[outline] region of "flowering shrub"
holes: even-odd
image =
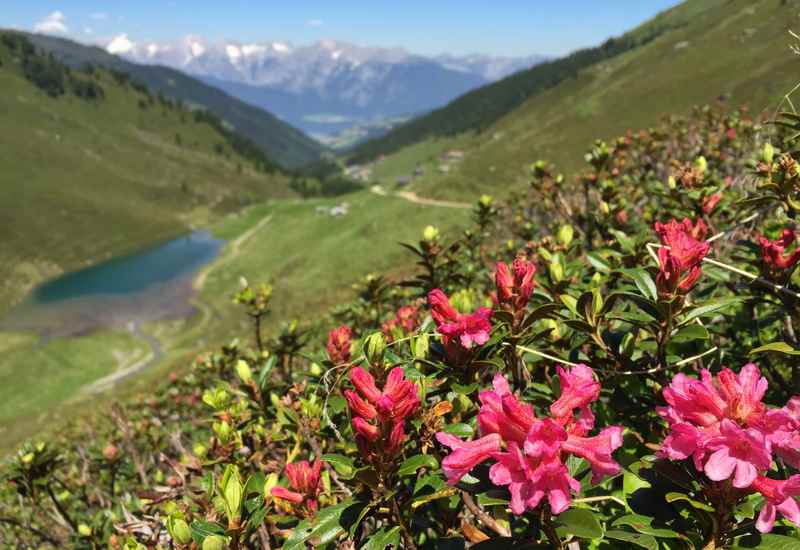
[[[455,235],[428,226],[417,244],[405,244],[419,270],[402,282],[372,273],[357,284],[353,302],[338,305],[327,318],[288,324],[264,339],[261,322],[278,296],[267,286],[241,290],[236,300],[253,322],[255,331],[215,352],[199,356],[189,372],[174,375],[167,386],[20,449],[6,464],[0,499],[0,538],[19,547],[139,548],[538,548],[795,548],[800,542],[800,343],[800,285],[794,223],[800,213],[800,178],[794,145],[798,117],[784,117],[770,144],[744,108],[726,114],[700,107],[688,119],[670,118],[653,128],[589,147],[586,170],[572,179],[542,160],[530,165],[531,187],[512,192],[503,202],[483,195],[474,209],[474,225]]]

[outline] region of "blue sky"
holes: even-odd
[[[233,39],[245,42],[283,40],[303,45],[327,37],[363,45],[400,46],[417,53],[428,54],[443,52],[461,54],[476,52],[503,55],[523,55],[536,53],[562,55],[580,47],[595,45],[610,36],[619,34],[678,2],[674,0],[456,0],[146,0],[118,2],[94,0],[4,0],[0,16],[0,26],[67,34],[82,41],[106,42],[114,36],[125,33],[135,40],[167,40],[191,34],[214,40]]]

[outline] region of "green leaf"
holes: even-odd
[[[623,251],[629,254],[633,254],[636,252],[635,247],[635,240],[629,237],[623,232],[619,230],[614,229],[610,229],[610,233],[614,235],[619,243]]]
[[[321,457],[322,460],[330,464],[335,469],[337,473],[343,476],[347,476],[353,474],[355,470],[353,459],[344,455],[338,454],[323,454]]]
[[[696,323],[692,323],[683,327],[671,336],[670,341],[676,343],[683,343],[701,339],[709,339],[709,334],[706,328],[701,325]]]
[[[477,495],[477,501],[479,505],[484,506],[508,506],[509,502],[508,499],[492,497],[487,493],[481,493]]]
[[[463,395],[468,395],[474,392],[478,388],[478,384],[476,383],[471,384],[467,385],[463,385],[455,383],[451,384],[451,388],[455,393]]]
[[[784,342],[774,342],[754,349],[749,352],[751,355],[754,354],[768,352],[773,352],[780,353],[788,355],[800,355],[800,350],[796,350],[791,346]]]
[[[611,270],[611,266],[602,258],[599,255],[591,253],[587,253],[586,257],[589,262],[595,270],[605,273],[609,273]]]
[[[472,436],[475,430],[469,424],[461,423],[456,423],[445,426],[442,431],[451,434],[458,436],[458,437],[467,438]]]
[[[626,469],[623,474],[623,494],[627,503],[627,501],[629,496],[640,489],[650,488],[651,484],[630,471]]]
[[[557,516],[556,520],[557,530],[560,534],[570,534],[580,538],[592,539],[601,538],[603,535],[603,528],[593,512],[587,509],[574,508],[566,511]]]
[[[652,524],[653,518],[647,516],[636,514],[630,514],[619,518],[612,523],[613,526],[627,526],[632,528],[636,531],[640,533],[662,538],[681,538],[678,533],[670,529],[653,527]]]
[[[651,300],[655,301],[658,299],[657,288],[650,274],[644,268],[639,268],[633,269],[622,270],[622,272],[632,279],[642,295]]]
[[[401,464],[397,472],[401,477],[415,474],[417,470],[425,467],[430,469],[434,469],[438,468],[438,461],[431,455],[418,454],[407,459]]]
[[[400,526],[395,526],[387,531],[385,527],[372,534],[364,545],[361,546],[361,550],[382,550],[391,546],[399,547],[400,543]]]
[[[701,502],[692,499],[688,496],[681,493],[671,492],[666,494],[665,498],[667,502],[685,501],[686,502],[696,509],[708,512],[715,512],[715,509],[711,506]]]
[[[224,535],[225,530],[220,524],[199,520],[194,520],[190,525],[193,540],[199,545],[201,545],[203,541],[207,536],[214,535]]]
[[[367,504],[349,500],[339,504],[321,509],[317,514],[313,521],[305,520],[299,523],[293,530],[283,546],[283,550],[305,550],[307,540],[315,546],[320,546],[333,541],[346,531],[352,521],[356,521],[356,519]]]
[[[729,297],[731,298],[717,299],[710,303],[693,309],[688,314],[683,320],[683,324],[687,324],[697,318],[707,317],[724,309],[730,306],[741,302],[746,299],[742,297]]]
[[[633,533],[621,530],[611,530],[605,532],[605,538],[623,541],[629,543],[651,550],[658,550],[658,543],[653,536],[640,533]]]

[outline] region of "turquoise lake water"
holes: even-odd
[[[203,230],[166,242],[160,243],[131,254],[114,258],[91,267],[63,275],[34,289],[27,299],[5,317],[0,325],[5,329],[33,330],[54,336],[66,336],[84,334],[103,327],[123,326],[128,323],[189,316],[195,309],[189,304],[193,294],[191,283],[193,275],[217,257],[224,243]]]
[[[118,257],[85,269],[67,274],[46,283],[35,289],[30,298],[34,304],[49,304],[82,297],[104,295],[123,295],[143,292],[155,285],[163,284],[185,275],[194,273],[211,261],[218,255],[223,242],[212,238],[208,232],[197,232],[126,256]]]

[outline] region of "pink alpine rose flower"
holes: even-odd
[[[545,497],[553,513],[557,514],[567,509],[571,501],[571,493],[579,491],[580,483],[571,477],[564,463],[569,454],[585,458],[591,465],[595,481],[620,472],[620,466],[612,458],[612,452],[621,446],[623,429],[617,426],[609,427],[593,437],[585,437],[594,427],[594,418],[587,405],[599,398],[599,385],[594,379],[593,372],[583,364],[568,370],[560,370],[562,396],[550,407],[551,417],[537,418],[531,405],[522,402],[512,393],[505,377],[499,374],[494,377],[493,388],[479,393],[481,405],[477,420],[481,438],[467,443],[447,433],[437,433],[438,441],[454,451],[443,462],[443,468],[450,484],[455,484],[475,466],[491,458],[495,461],[489,472],[490,479],[496,486],[507,486],[511,494],[511,511],[517,515],[536,508]],[[581,412],[576,419],[574,412],[577,408]]]
[[[663,393],[667,406],[657,408],[657,412],[668,422],[670,431],[662,443],[658,456],[671,460],[682,460],[692,457],[696,469],[704,473],[712,481],[719,482],[731,479],[734,487],[762,493],[766,501],[757,521],[757,528],[764,533],[771,530],[778,511],[793,522],[800,524],[800,509],[795,497],[800,495],[800,474],[784,481],[769,479],[767,475],[776,456],[795,468],[800,466],[800,396],[792,398],[783,409],[769,409],[762,401],[769,384],[754,364],[746,364],[738,374],[724,368],[715,378],[706,370],[701,371],[700,381],[682,374],[676,375]]]
[[[417,385],[412,381],[406,379],[402,368],[396,367],[390,371],[382,390],[377,388],[374,377],[359,366],[351,370],[350,379],[356,390],[345,390],[344,395],[353,416],[352,424],[356,435],[356,442],[365,461],[373,463],[391,461],[401,449],[406,437],[404,430],[405,420],[416,412],[420,404]]]
[[[428,298],[432,316],[442,337],[442,341],[449,361],[456,364],[463,364],[469,357],[470,352],[476,347],[484,345],[489,339],[492,328],[490,320],[492,313],[490,308],[482,307],[471,314],[460,314],[452,307],[447,296],[439,289],[434,289],[429,293]]]
[[[794,231],[788,228],[783,230],[781,237],[775,241],[771,241],[765,237],[761,236],[758,240],[761,247],[762,260],[767,269],[775,274],[779,274],[784,271],[791,269],[800,261],[800,247],[796,247],[791,253],[786,250],[796,241],[796,236]]]
[[[287,502],[292,510],[301,517],[312,516],[318,507],[318,497],[321,490],[320,475],[322,462],[318,457],[313,466],[305,460],[286,465],[285,472],[292,490],[280,486],[272,487],[271,492],[272,496]]]
[[[350,328],[346,326],[342,326],[329,332],[326,349],[330,360],[336,365],[343,364],[349,362],[351,358],[351,340],[352,332]]]
[[[662,246],[658,251],[659,263],[659,271],[656,281],[659,292],[662,296],[669,296],[677,293],[686,294],[693,288],[702,273],[701,262],[710,249],[710,244],[704,241],[708,231],[707,227],[702,220],[698,220],[695,226],[688,218],[682,221],[672,220],[666,224],[656,222],[655,229],[660,238]]]
[[[719,435],[709,438],[705,443],[705,448],[712,453],[706,462],[704,468],[706,475],[714,481],[721,481],[730,478],[734,473],[733,486],[739,488],[746,488],[750,486],[760,471],[769,469],[771,462],[771,453],[763,433],[753,428],[743,429],[731,420],[725,419],[721,423]]]
[[[765,503],[760,512],[756,524],[757,529],[763,533],[768,533],[773,529],[778,511],[784,517],[800,528],[800,507],[796,498],[800,495],[800,474],[789,477],[787,480],[775,480],[759,475],[753,482],[752,487],[764,497]]]
[[[537,271],[534,264],[522,258],[516,258],[513,262],[511,268],[503,261],[496,264],[495,277],[497,304],[513,313],[521,312],[526,306],[535,286],[534,276]]]

